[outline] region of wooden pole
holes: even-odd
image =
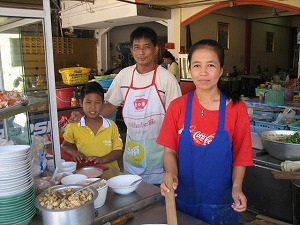
[[[168,188],[171,191],[167,193],[166,192],[165,198],[166,206],[167,220],[167,224],[170,225],[177,225],[177,217],[175,201],[175,197],[174,190],[172,186],[173,182],[173,177],[172,173],[166,173],[165,176],[165,183]]]

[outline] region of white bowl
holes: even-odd
[[[76,162],[70,161],[66,161],[61,163],[62,171],[63,172],[72,172],[72,173],[76,170],[77,164]]]
[[[66,176],[71,175],[73,174],[69,172],[59,172],[61,173],[57,173],[55,176],[55,181],[58,181],[60,184],[61,179]]]
[[[110,178],[107,182],[108,186],[116,193],[125,195],[130,193],[136,190],[140,182],[137,183],[137,184],[130,186],[129,185],[133,182],[139,179],[141,179],[141,177],[137,175],[132,175],[129,174],[125,175],[120,175]]]
[[[54,172],[55,170],[54,159],[51,159],[47,160],[46,166],[47,164],[47,168],[50,172]],[[65,162],[65,160],[61,159],[61,162]]]
[[[74,174],[66,176],[61,179],[61,183],[64,185],[75,184],[82,181],[87,179],[87,176],[79,174]]]
[[[98,191],[98,196],[95,200],[94,202],[94,206],[95,208],[99,208],[103,206],[106,200],[107,195],[107,191],[108,187],[107,182],[106,180],[102,180],[102,181],[92,186],[93,187]],[[101,179],[99,178],[90,178],[88,179],[87,179],[78,183],[79,184],[87,185],[88,184],[92,182]],[[98,186],[102,184],[102,187],[100,187]]]
[[[66,162],[62,162],[61,165],[63,169],[67,169],[76,168],[77,164],[76,162],[70,161],[64,161]]]

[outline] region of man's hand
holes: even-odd
[[[72,110],[71,115],[69,119],[69,122],[72,123],[77,123],[81,120],[80,119],[84,114],[82,112],[78,111],[73,111]]]

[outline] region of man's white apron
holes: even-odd
[[[126,94],[123,109],[123,115],[124,121],[127,127],[127,133],[123,159],[124,161],[124,169],[126,173],[135,174],[140,175],[143,179],[146,182],[154,184],[160,184],[163,179],[163,147],[157,144],[156,142],[165,114],[165,109],[157,88],[155,83],[157,67],[156,65],[154,72],[153,78],[150,85],[142,88],[135,88],[133,85],[134,75],[136,68],[133,71],[131,83]]]

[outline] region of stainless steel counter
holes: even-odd
[[[137,189],[133,192],[127,195],[121,195],[114,193],[112,189],[108,188],[107,197],[105,204],[101,207],[95,210],[96,217],[93,225],[103,224],[117,218],[127,214],[134,211],[135,217],[131,220],[125,224],[140,225],[146,223],[166,223],[166,213],[165,207],[163,203],[163,198],[160,193],[160,188],[151,184],[141,182]],[[206,224],[196,219],[182,213],[178,212],[178,216],[179,224],[191,224],[195,225],[200,224]],[[42,217],[37,215],[30,221],[29,225],[42,225]],[[119,172],[106,171],[102,176],[104,179],[108,179],[111,177],[119,174]]]
[[[271,171],[280,171],[280,165],[282,161],[276,159],[268,154],[260,154],[264,152],[253,148],[253,156],[254,166],[247,168],[243,184],[243,190],[247,198],[248,202],[247,204],[249,209],[257,212],[285,222],[292,223],[293,219],[292,187],[292,184],[290,180],[285,180],[275,179]]]
[[[128,225],[157,224],[167,224],[167,220],[166,213],[165,205],[160,202],[153,205],[147,207],[135,213],[134,214],[134,218],[122,223],[118,224],[119,225]],[[199,220],[185,214],[178,211],[177,212],[177,216],[178,224],[181,225],[205,225],[208,223],[205,223]]]

